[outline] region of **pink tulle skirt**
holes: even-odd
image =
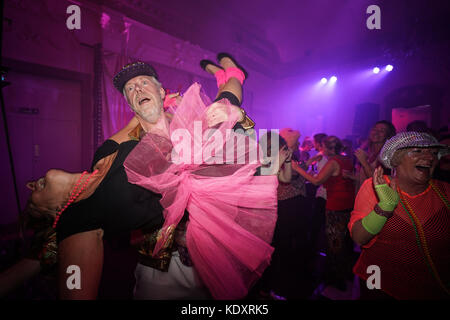
[[[211,102],[200,92],[201,86],[195,83],[188,89],[176,111],[170,125],[171,139],[148,133],[128,156],[124,164],[129,182],[143,187],[162,195],[161,203],[164,208],[165,221],[154,250],[155,255],[167,243],[169,231],[177,226],[186,210],[190,213],[186,234],[187,247],[193,263],[199,275],[215,299],[240,299],[246,296],[249,289],[261,275],[270,262],[273,249],[270,245],[277,217],[277,191],[278,181],[276,176],[254,176],[256,169],[261,163],[250,160],[252,140],[244,135],[245,143],[236,143],[236,138],[232,130],[237,118],[227,100],[216,102],[226,107],[229,114],[229,120],[212,129],[207,127],[204,113]],[[234,152],[230,158],[230,150]]]

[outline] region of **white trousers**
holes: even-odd
[[[136,283],[134,290],[134,299],[141,300],[198,300],[211,299],[210,295],[207,289],[203,284],[194,268],[185,265],[181,262],[178,251],[174,251],[170,262],[168,272],[164,272],[138,263],[135,272]]]

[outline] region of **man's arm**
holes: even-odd
[[[37,275],[41,270],[40,261],[26,258],[21,260],[5,271],[0,274],[0,298],[2,298],[19,287],[26,281]]]
[[[120,144],[121,143],[130,140],[129,133],[139,125],[139,122],[135,115],[133,117],[127,125],[109,138],[109,139],[114,141]]]

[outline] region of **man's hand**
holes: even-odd
[[[164,103],[164,109],[165,109],[171,106],[177,106],[181,103],[182,97],[180,94],[181,93],[173,93],[165,96]]]

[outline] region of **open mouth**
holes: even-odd
[[[431,167],[432,166],[424,165],[420,165],[416,166],[416,169],[424,173],[430,173]]]
[[[139,105],[141,105],[150,101],[150,99],[148,98],[143,98],[139,100]]]

